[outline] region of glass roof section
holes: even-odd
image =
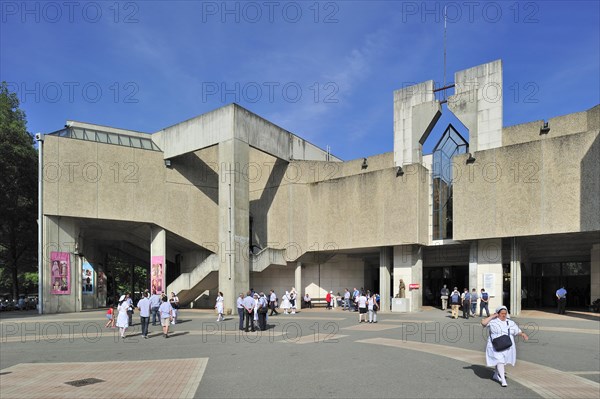
[[[149,138],[144,138],[117,133],[107,132],[76,127],[70,127],[49,134],[56,136],[89,141],[135,148],[154,151],[161,151],[159,147]]]

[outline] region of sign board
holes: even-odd
[[[495,274],[491,273],[486,273],[484,274],[483,275],[483,287],[490,297],[496,296],[495,295],[495,291],[494,287],[495,285]]]
[[[409,284],[409,289],[411,290],[415,289],[419,289],[420,288],[420,284]]]

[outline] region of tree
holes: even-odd
[[[0,87],[0,264],[10,277],[13,296],[17,300],[19,293],[19,278],[20,274],[35,270],[36,261],[37,231],[37,170],[38,160],[37,153],[33,145],[33,137],[26,131],[26,119],[25,114],[19,107],[19,101],[16,94],[9,92],[6,82],[1,82]]]

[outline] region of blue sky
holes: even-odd
[[[208,1],[115,1],[65,2],[1,1],[0,76],[19,96],[32,133],[59,130],[67,120],[76,120],[147,132],[152,132],[233,102],[324,148],[328,144],[333,154],[347,160],[393,151],[393,91],[413,82],[429,80],[443,82],[443,8],[447,4],[447,81],[452,81],[454,72],[501,58],[504,68],[504,126],[586,110],[600,103],[600,10],[598,1],[499,1],[495,2],[331,1],[214,2]],[[427,152],[436,143],[436,134],[456,119],[446,111],[425,146]]]

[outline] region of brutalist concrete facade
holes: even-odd
[[[517,314],[521,309],[523,288],[532,285],[531,267],[559,262],[582,262],[589,266],[589,301],[600,296],[600,143],[600,107],[548,120],[549,130],[543,130],[544,120],[510,127],[502,127],[502,67],[501,60],[455,73],[454,94],[448,98],[448,112],[452,111],[469,130],[469,153],[455,156],[452,163],[453,202],[452,239],[435,241],[432,236],[432,156],[422,154],[422,145],[443,112],[431,81],[394,92],[394,151],[362,160],[343,161],[234,103],[150,134],[69,121],[66,128],[44,137],[43,233],[45,264],[43,297],[44,313],[77,311],[106,305],[106,294],[81,295],[81,263],[87,259],[97,274],[106,273],[103,264],[107,253],[116,250],[149,265],[153,256],[165,256],[167,268],[177,270],[165,290],[177,292],[182,303],[211,307],[216,291],[224,291],[226,308],[234,309],[237,294],[251,287],[260,292],[274,288],[279,295],[293,287],[318,299],[331,290],[343,293],[344,288],[366,287],[381,293],[383,309],[389,309],[390,297],[397,295],[400,278],[405,282],[410,311],[418,311],[425,302],[437,297],[440,281],[491,290],[490,308],[505,303]],[[50,253],[54,251],[71,253],[71,294],[51,295]],[[454,268],[464,270],[457,282],[445,275]],[[444,274],[433,278],[435,267]]]

